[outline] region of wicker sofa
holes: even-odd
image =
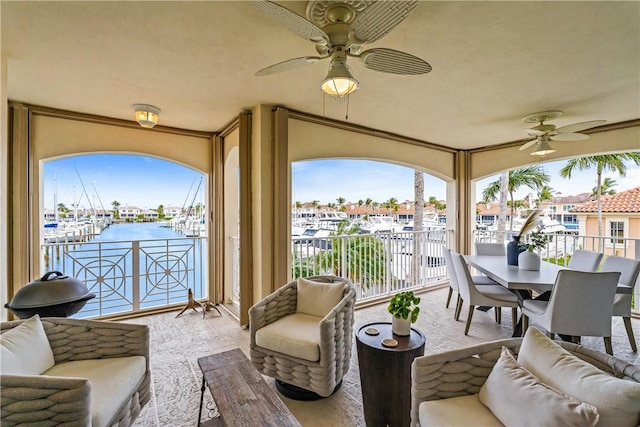
[[[1,426],[29,425],[102,426],[130,426],[150,398],[149,331],[147,326],[113,322],[58,318],[42,318],[41,324],[53,354],[54,365],[39,375],[1,375]],[[29,320],[2,322],[0,333],[5,334]]]
[[[497,418],[492,420],[494,414],[484,405],[478,403],[480,391],[500,357],[504,346],[517,356],[523,347],[523,338],[512,338],[472,346],[457,350],[415,358],[412,367],[412,387],[411,426],[430,425],[504,425]],[[632,426],[640,422],[640,384],[640,367],[606,354],[573,343],[552,341],[569,352],[565,357],[581,359],[576,363],[586,365],[588,369],[594,366],[608,375],[602,375],[616,382],[618,378],[628,380],[635,393],[630,399],[625,396],[624,406],[631,411]],[[523,421],[517,425],[536,425],[535,420],[536,414],[527,416],[520,408],[525,407],[534,411],[545,412],[550,410],[546,407],[536,407],[534,401],[517,398],[517,390],[502,398],[506,402],[516,406],[518,401],[527,403],[513,408]],[[615,401],[618,388],[606,391],[591,386],[591,392],[607,395],[603,400]],[[598,425],[622,425],[617,422],[612,423],[601,415]],[[593,402],[586,402],[594,405],[602,414],[612,408],[604,409]],[[577,381],[575,387],[587,389],[588,384]],[[537,358],[545,357],[543,353],[538,353]],[[565,396],[572,394],[561,389]],[[488,416],[482,415],[483,411],[488,412]],[[634,414],[637,420],[633,423]]]

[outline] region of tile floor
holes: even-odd
[[[196,425],[200,393],[201,375],[197,362],[199,357],[239,347],[248,355],[249,332],[239,327],[236,321],[223,310],[222,318],[214,311],[208,313],[205,319],[191,311],[175,319],[176,312],[150,316],[128,321],[149,325],[151,341],[152,397],[134,424],[138,427],[191,427]],[[487,313],[476,310],[468,337],[463,334],[466,309],[457,323],[453,318],[453,305],[446,309],[445,305],[448,287],[422,294],[421,313],[415,327],[426,335],[425,355],[512,336],[510,310],[503,310],[501,325],[495,324],[493,310]],[[329,398],[313,402],[301,402],[281,397],[304,427],[345,426],[365,426],[362,408],[359,373],[354,341],[351,367],[340,390]],[[631,351],[621,318],[613,318],[613,346],[615,356],[640,364],[639,355]],[[354,329],[375,321],[387,321],[386,303],[356,311]],[[601,338],[585,338],[582,345],[605,351]],[[640,320],[634,319],[633,324],[636,337],[640,340]],[[209,394],[205,391],[206,403],[212,402]],[[273,380],[265,377],[268,383],[275,388]],[[203,420],[207,418],[208,414],[203,414]]]

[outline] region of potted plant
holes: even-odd
[[[518,264],[521,269],[528,270],[539,270],[541,261],[540,256],[533,251],[538,251],[545,248],[550,239],[548,235],[544,233],[539,229],[531,233],[528,242],[519,242],[517,245],[525,251],[518,255]]]
[[[394,295],[389,302],[388,310],[392,315],[392,332],[397,335],[402,336],[406,336],[410,335],[411,324],[417,320],[420,310],[419,306],[420,298],[415,296],[412,291],[405,291]]]

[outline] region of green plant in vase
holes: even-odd
[[[405,291],[394,295],[391,299],[388,306],[388,312],[393,315],[392,330],[395,335],[406,336],[410,334],[411,324],[416,322],[416,321],[420,312],[419,302],[420,304],[420,298],[415,296],[412,291]]]

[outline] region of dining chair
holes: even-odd
[[[587,272],[572,270],[559,270],[549,301],[531,299],[522,301],[522,334],[526,332],[530,320],[548,331],[550,335],[557,334],[569,335],[573,337],[588,336],[600,336],[604,338],[606,353],[613,355],[611,340],[611,318],[613,311],[613,303],[620,274],[619,272]]]
[[[443,250],[443,254],[445,259],[445,263],[449,277],[449,291],[446,304],[446,308],[449,308],[451,298],[454,291],[457,293],[456,308],[454,314],[454,318],[457,322],[459,318],[462,306],[462,300],[459,291],[459,286],[451,255],[451,249],[444,247]],[[492,285],[496,285],[497,283],[491,279],[485,276],[471,276],[473,281],[476,286]],[[496,322],[500,322],[500,316],[496,309]]]
[[[634,290],[640,271],[640,261],[638,260],[616,256],[608,256],[603,263],[601,271],[608,272],[612,271],[621,273],[613,304],[613,316],[622,316],[632,351],[636,352],[637,348],[631,324],[631,308]]]
[[[500,243],[489,243],[475,242],[475,247],[476,255],[481,256],[506,256],[506,249],[504,244]]]
[[[515,331],[517,324],[517,317],[518,297],[513,293],[504,287],[498,284],[478,286],[475,285],[464,258],[458,253],[451,251],[451,256],[456,276],[458,280],[459,292],[463,302],[469,303],[469,309],[464,334],[467,336],[473,315],[476,306],[485,306],[498,308],[503,307],[512,307],[512,326]]]
[[[603,253],[578,249],[573,252],[567,265],[567,267],[573,270],[583,271],[588,272],[595,272],[600,264],[603,257]]]

